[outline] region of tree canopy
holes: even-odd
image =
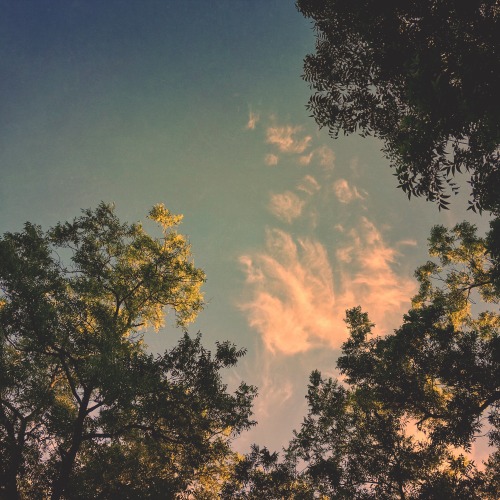
[[[173,215],[162,205],[156,205],[148,216],[161,227],[161,237],[150,236],[140,224],[120,223],[112,206],[101,203],[96,210],[87,210],[72,222],[60,223],[47,231],[27,222],[22,232],[4,234],[0,241],[0,496],[7,498],[158,498],[201,487],[204,481],[216,481],[227,461],[233,459],[229,441],[251,425],[251,403],[256,391],[243,383],[232,395],[221,381],[220,369],[234,365],[244,352],[226,341],[218,344],[214,355],[202,347],[200,337],[192,338],[186,332],[175,348],[157,356],[148,353],[140,332],[147,328],[161,328],[165,314],[172,310],[180,326],[192,321],[202,306],[203,271],[194,266],[187,240],[175,230],[182,217]]]
[[[293,498],[398,499],[495,499],[500,489],[500,326],[498,307],[500,291],[496,274],[498,258],[489,252],[486,239],[479,237],[474,225],[462,223],[449,230],[441,226],[434,227],[429,239],[431,256],[436,257],[416,270],[420,288],[401,326],[392,333],[382,336],[373,336],[373,324],[359,306],[347,311],[346,321],[350,335],[337,362],[342,379],[323,378],[317,370],[312,373],[307,395],[309,410],[301,426],[285,451],[284,460],[266,450],[254,449],[236,471],[231,494],[237,498],[258,498],[259,490],[268,492],[267,498],[283,498],[285,491],[293,491]],[[465,453],[482,434],[488,439],[492,452],[482,471]],[[479,312],[470,307],[473,301],[483,304]]]
[[[390,160],[402,188],[408,195],[423,196],[446,208],[450,192],[456,192],[458,188],[453,179],[457,172],[469,172],[472,191],[471,208],[500,212],[500,117],[500,98],[498,92],[500,85],[500,9],[496,0],[471,0],[463,3],[446,0],[391,1],[375,2],[368,0],[297,0],[296,5],[303,15],[313,20],[316,37],[316,51],[305,58],[304,78],[315,91],[308,106],[319,125],[327,128],[332,136],[337,137],[340,132],[348,134],[358,131],[363,135],[374,135],[384,141],[384,151]]]

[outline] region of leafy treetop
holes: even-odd
[[[447,186],[455,193],[459,187],[452,180],[457,172],[469,172],[472,189],[470,208],[500,212],[500,113],[500,36],[500,8],[496,0],[473,0],[458,2],[447,0],[387,1],[355,0],[296,0],[299,12],[313,20],[316,33],[316,51],[305,58],[304,77],[315,91],[308,105],[319,125],[327,128],[332,136],[337,137],[340,132],[348,134],[358,131],[363,135],[373,135],[383,140],[385,153],[391,161],[402,188],[408,196],[423,196],[444,208],[449,204]]]
[[[160,493],[173,496],[220,473],[231,459],[230,440],[253,423],[250,419],[254,388],[243,384],[231,395],[221,380],[220,369],[234,365],[245,352],[226,342],[218,343],[215,355],[204,349],[199,338],[193,339],[186,334],[175,349],[158,356],[147,354],[140,331],[149,326],[159,329],[168,310],[173,310],[180,326],[194,319],[204,303],[200,290],[205,273],[194,266],[186,239],[174,230],[182,218],[173,215],[162,205],[155,206],[148,216],[161,226],[162,237],[151,237],[140,224],[121,223],[112,206],[102,203],[94,210],[86,210],[72,222],[60,223],[47,231],[27,222],[22,232],[4,234],[0,241],[0,496],[7,498],[158,498]]]
[[[311,374],[307,395],[308,412],[285,452],[283,460],[266,449],[254,448],[235,469],[231,483],[225,488],[226,498],[258,498],[262,490],[270,500],[288,497],[304,499],[326,498],[351,499],[497,499],[500,486],[500,330],[498,266],[498,254],[489,250],[490,233],[487,238],[481,238],[472,224],[462,223],[449,230],[441,226],[433,228],[429,241],[431,255],[438,261],[430,261],[417,269],[416,276],[421,286],[401,326],[392,333],[379,337],[372,334],[373,326],[367,314],[357,307],[347,311],[346,320],[350,335],[336,364],[343,377],[341,382],[322,377],[317,370]],[[481,434],[486,435],[493,450],[482,471],[457,448],[468,450]],[[479,312],[471,308],[471,300],[483,304]]]

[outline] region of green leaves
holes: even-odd
[[[450,314],[450,319],[458,325],[469,317],[471,303],[477,295],[485,303],[498,303],[499,297],[495,290],[495,282],[494,271],[497,260],[489,250],[486,239],[477,236],[475,226],[464,222],[449,230],[441,226],[436,226],[432,229],[429,241],[429,255],[439,258],[440,265],[430,261],[417,269],[415,275],[420,283],[419,293],[413,299],[414,308],[429,301],[436,303],[441,300]],[[434,286],[441,281],[442,286]],[[444,277],[443,269],[447,269]]]
[[[435,259],[418,268],[415,274],[420,284],[420,289],[400,327],[384,336],[374,336],[368,315],[357,306],[345,312],[349,336],[337,361],[340,380],[323,377],[317,369],[311,373],[307,393],[308,412],[281,459],[266,449],[254,448],[235,469],[228,491],[236,498],[255,498],[264,492],[267,498],[287,498],[285,491],[293,498],[386,499],[422,499],[427,498],[494,499],[498,497],[499,456],[497,451],[490,456],[483,471],[464,454],[481,435],[486,435],[491,446],[498,447],[500,440],[500,316],[497,310],[475,312],[470,303],[475,298],[491,306],[498,303],[499,296],[493,284],[498,261],[498,251],[490,246],[496,235],[481,238],[472,224],[462,223],[449,230],[439,225],[433,228],[429,240],[429,252]]]
[[[190,248],[184,237],[178,234],[174,229],[183,217],[171,215],[161,204],[151,209],[150,216],[161,226],[163,238],[153,238],[146,233],[140,224],[126,224],[119,221],[111,206],[102,203],[95,211],[84,211],[84,216],[75,219],[72,223],[58,224],[49,234],[51,240],[56,246],[72,251],[71,264],[66,271],[74,276],[68,282],[82,298],[86,298],[100,318],[106,309],[109,314],[115,314],[124,322],[124,328],[136,325],[161,328],[166,308],[170,308],[175,312],[179,325],[185,325],[193,320],[202,307],[202,295],[199,289],[205,278],[203,271],[194,267],[191,259]]]
[[[148,355],[142,342],[142,330],[151,326],[159,330],[168,311],[173,311],[180,326],[188,325],[202,308],[203,298],[200,288],[206,275],[194,266],[186,239],[175,230],[182,217],[173,215],[162,205],[155,206],[148,216],[160,225],[162,237],[149,236],[140,224],[121,223],[111,205],[101,204],[94,210],[86,210],[71,222],[60,223],[46,232],[28,223],[22,233],[6,233],[0,240],[0,455],[2,466],[0,477],[0,496],[11,498],[25,497],[78,498],[157,498],[161,495],[171,496],[222,472],[233,457],[230,447],[231,439],[255,423],[250,418],[255,389],[243,383],[233,394],[227,392],[219,371],[235,364],[244,353],[229,342],[218,343],[215,356],[202,347],[200,334],[193,339],[186,333],[175,348],[161,356]]]
[[[428,0],[411,3],[331,0],[297,0],[298,11],[313,21],[316,37],[316,51],[304,57],[304,78],[314,91],[307,106],[320,127],[327,127],[334,139],[340,134],[374,135],[384,142],[384,152],[391,162],[403,190],[409,196],[422,196],[437,203],[440,209],[448,207],[450,194],[457,193],[458,187],[452,178],[459,172],[469,172],[471,189],[470,209],[499,212],[500,141],[499,96],[500,74],[498,33],[500,20],[495,0],[468,1],[466,9],[453,2]]]

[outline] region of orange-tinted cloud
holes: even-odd
[[[307,240],[295,242],[289,234],[278,229],[268,230],[266,252],[252,256],[245,256],[240,260],[246,265],[247,281],[253,288],[252,298],[241,306],[247,315],[250,326],[260,332],[267,348],[272,351],[278,350],[286,354],[292,354],[307,350],[332,333],[335,325],[335,319],[331,314],[335,304],[332,273],[325,248],[318,242]],[[248,280],[249,276],[254,276],[261,272],[262,279],[257,282]]]
[[[296,136],[302,131],[302,127],[286,125],[284,126],[269,127],[267,130],[267,143],[275,145],[282,152],[300,154],[304,152],[309,146],[312,137],[307,135],[300,138]]]
[[[335,165],[335,154],[331,149],[326,146],[321,146],[314,151],[314,154],[318,157],[320,165],[329,170],[333,169]]]
[[[312,152],[306,155],[303,155],[299,157],[299,164],[304,165],[309,165],[314,155],[314,153]]]
[[[364,199],[365,197],[358,190],[355,186],[349,185],[348,181],[344,179],[339,179],[334,183],[332,187],[335,194],[337,198],[341,203],[347,204],[357,199]]]
[[[413,239],[409,239],[405,240],[402,240],[398,242],[398,245],[401,246],[417,246],[417,241]]]
[[[254,130],[258,121],[259,121],[260,117],[258,113],[253,113],[255,112],[250,111],[248,121],[246,127],[249,130]]]
[[[305,175],[302,179],[297,185],[297,189],[306,193],[310,195],[312,195],[319,190],[321,186],[318,182],[314,177],[310,175]]]
[[[283,374],[273,373],[272,360],[269,356],[263,355],[263,359],[265,366],[260,370],[259,385],[259,397],[257,398],[253,409],[255,414],[259,416],[259,419],[267,418],[288,400],[294,395],[293,384]],[[276,382],[279,378],[279,383]]]
[[[279,160],[279,158],[277,155],[271,154],[267,154],[265,157],[265,163],[270,166],[274,166],[278,164]]]
[[[401,314],[404,312],[416,290],[416,285],[413,279],[405,275],[399,276],[396,272],[399,252],[386,244],[380,232],[371,221],[362,216],[360,225],[350,231],[351,243],[340,249],[337,253],[349,254],[348,265],[341,266],[341,278],[343,285],[343,298],[355,305],[360,304],[364,310],[368,312],[372,320],[381,328],[385,330],[394,328],[400,321]]]
[[[247,316],[249,324],[260,333],[265,345],[270,350],[292,355],[321,345],[337,349],[347,338],[347,332],[343,321],[346,309],[359,305],[369,313],[371,319],[383,330],[395,328],[415,291],[415,284],[409,277],[397,275],[394,269],[398,253],[385,243],[380,233],[371,222],[364,217],[357,228],[350,231],[348,244],[329,255],[324,245],[310,238],[294,239],[289,233],[275,229],[268,231],[265,251],[243,256],[240,260],[245,267],[249,297],[241,306]],[[334,273],[338,278],[338,283],[334,283]]]
[[[275,216],[284,221],[290,223],[295,219],[301,215],[305,202],[299,198],[296,194],[290,191],[283,192],[285,193],[272,194],[268,207],[269,209]]]

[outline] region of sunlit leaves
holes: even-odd
[[[84,216],[76,219],[71,223],[59,224],[49,233],[55,245],[73,251],[72,264],[66,270],[74,275],[69,283],[77,293],[89,300],[97,317],[115,314],[122,320],[124,330],[133,326],[152,326],[157,329],[161,326],[167,306],[175,311],[179,325],[192,321],[203,305],[200,287],[205,278],[202,270],[195,268],[190,257],[190,247],[182,236],[173,229],[181,221],[181,216],[173,216],[161,204],[152,209],[150,217],[160,224],[163,234],[162,238],[155,238],[148,235],[140,224],[125,224],[120,222],[110,206],[101,204],[96,211],[85,211]]]
[[[250,418],[254,388],[243,383],[232,395],[221,381],[219,371],[234,364],[245,353],[228,342],[219,343],[214,356],[201,345],[200,337],[192,338],[186,334],[175,348],[161,356],[147,355],[141,333],[148,327],[160,328],[168,311],[175,314],[178,325],[185,326],[196,317],[204,304],[200,288],[206,278],[203,271],[194,265],[186,238],[175,231],[182,217],[173,215],[162,205],[155,206],[148,217],[160,226],[160,237],[149,235],[141,224],[122,223],[117,217],[113,206],[102,203],[94,210],[86,210],[71,222],[60,223],[46,232],[28,222],[22,232],[5,234],[0,240],[0,451],[2,467],[0,477],[0,497],[90,498],[91,490],[97,498],[157,498],[160,494],[173,497],[204,477],[202,471],[215,471],[218,463],[223,469],[232,455],[229,444],[233,437],[253,424]],[[134,475],[143,472],[144,480],[133,480]]]
[[[450,230],[442,226],[436,226],[432,229],[429,241],[429,252],[431,256],[438,258],[440,264],[430,261],[416,270],[415,275],[420,283],[419,293],[414,297],[413,302],[415,308],[430,302],[441,302],[449,313],[452,320],[456,326],[469,319],[471,303],[479,299],[487,303],[499,303],[499,297],[495,290],[492,273],[495,261],[488,248],[486,239],[476,235],[476,227],[464,221]]]
[[[430,261],[417,269],[416,276],[420,283],[420,290],[413,300],[413,307],[405,317],[404,324],[393,333],[381,338],[368,337],[365,326],[367,320],[358,308],[347,312],[352,337],[343,345],[343,354],[337,363],[349,383],[370,389],[378,401],[389,411],[406,413],[417,422],[419,429],[427,433],[433,445],[453,445],[468,449],[481,432],[487,432],[491,444],[496,443],[499,422],[494,415],[498,414],[500,399],[500,328],[500,316],[496,307],[491,311],[474,312],[474,303],[478,301],[495,306],[500,298],[493,284],[496,259],[489,250],[486,239],[477,236],[475,227],[467,223],[462,223],[449,230],[441,226],[433,228],[429,242],[431,256],[436,257],[440,263]],[[487,420],[490,426],[484,429]]]

